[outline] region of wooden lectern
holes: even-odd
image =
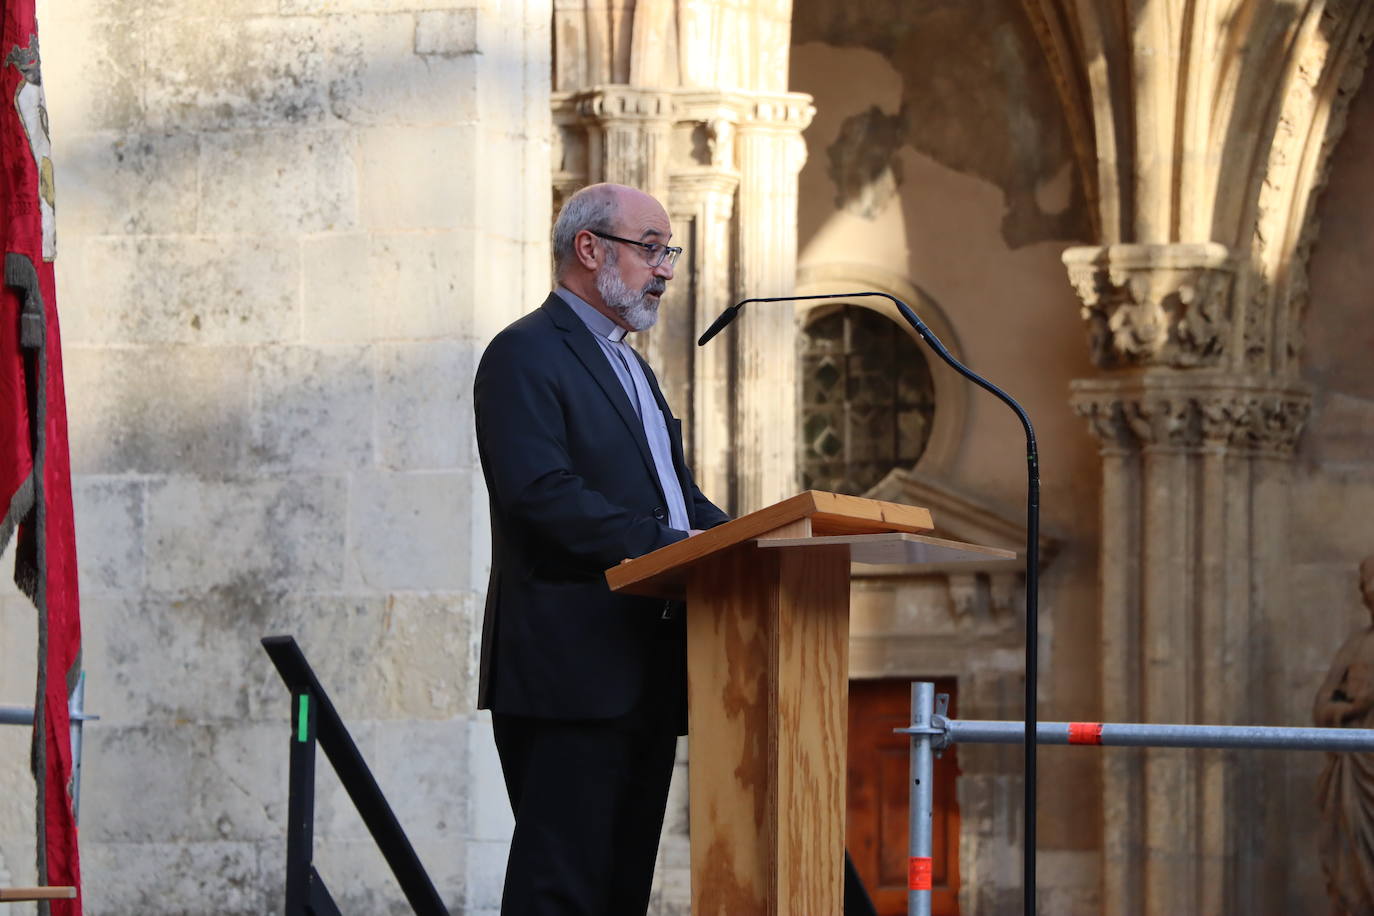
[[[920,536],[933,528],[927,509],[811,490],[606,571],[609,587],[626,593],[687,599],[690,761],[689,768],[692,899],[693,916],[838,916],[842,912],[848,681],[849,563],[909,563],[1016,556],[1011,552]]]

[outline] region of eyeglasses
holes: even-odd
[[[619,237],[594,230],[587,230],[598,237],[603,239],[640,247],[644,251],[647,264],[651,267],[658,267],[666,260],[670,268],[674,266],[684,250],[680,247],[667,246],[657,243],[647,243]]]

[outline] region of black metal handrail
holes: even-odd
[[[446,908],[357,747],[293,636],[267,636],[260,641],[292,694],[292,723],[290,761],[285,916],[341,916],[313,862],[314,774],[316,742],[321,747],[388,864],[414,912],[423,916],[449,916]]]

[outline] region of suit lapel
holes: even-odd
[[[601,348],[585,324],[557,294],[551,294],[543,307],[557,326],[565,332],[564,341],[592,377],[625,424],[635,442],[653,481],[662,498],[662,489],[642,424],[624,389]],[[661,398],[652,382],[656,400]]]

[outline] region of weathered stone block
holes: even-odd
[[[383,635],[373,657],[379,680],[390,688],[381,694],[385,716],[421,721],[470,716],[475,708],[477,670],[467,649],[474,630],[480,628],[482,596],[471,592],[463,594],[429,594],[401,593],[388,596],[382,622]]]
[[[423,340],[471,335],[474,308],[469,304],[478,263],[482,263],[482,269],[502,272],[515,269],[516,265],[497,262],[478,262],[480,232],[472,229],[422,234],[374,235],[369,254],[370,279],[377,315],[377,332],[382,338],[396,340]]]
[[[315,861],[325,883],[342,912],[383,916],[410,916],[415,912],[407,902],[378,849],[371,839],[337,840],[322,836],[317,838]],[[457,838],[447,841],[430,838],[413,843],[416,851],[436,890],[451,913],[464,913],[461,903],[463,849]]]
[[[401,594],[384,596],[286,596],[270,605],[260,635],[294,635],[346,724],[383,719],[435,720],[470,714],[474,679],[466,651],[478,598],[470,594]],[[251,706],[254,717],[284,720],[289,715],[283,686],[274,674],[252,690]]]
[[[253,592],[290,587],[332,587],[341,581],[347,489],[343,479],[315,476],[231,481],[205,481],[175,478],[150,484],[147,505],[147,544],[150,586],[160,591],[204,593],[218,586]],[[203,533],[214,532],[208,543]]]
[[[509,840],[503,841],[476,840],[468,842],[465,882],[464,904],[465,912],[499,911],[507,859],[510,848]]]
[[[473,345],[465,341],[416,344],[387,344],[378,346],[378,386],[377,417],[379,456],[382,466],[399,469],[449,469],[462,466],[466,458],[465,441],[471,438],[471,380],[474,369]]]
[[[252,344],[294,340],[299,336],[298,294],[300,282],[299,248],[295,241],[281,238],[155,239],[78,238],[75,244],[67,244],[56,262],[62,302],[64,342],[69,346],[83,344],[106,346],[176,343]]]
[[[361,233],[313,236],[302,241],[304,341],[310,344],[369,343],[376,339],[376,314],[379,308],[391,308],[390,302],[377,302],[370,286],[373,276],[369,263],[370,255],[374,243],[370,235]]]
[[[195,29],[176,19],[154,21],[147,26],[147,59],[157,62],[144,89],[150,125],[188,130],[221,131],[234,128],[300,126],[336,121],[334,99],[355,94],[362,65],[362,41],[356,23],[331,19],[273,17],[253,18],[208,18],[197,20]]]
[[[240,348],[151,347],[131,349],[69,348],[64,357],[70,424],[70,444],[73,469],[77,473],[160,473],[174,471],[212,474],[232,472],[244,465],[249,428],[248,350]]]
[[[71,149],[61,143],[64,138],[99,130],[137,131],[145,121],[142,91],[145,34],[137,16],[100,19],[77,16],[41,21],[42,67],[55,152],[64,155]],[[61,213],[63,158],[56,158],[58,207]],[[66,92],[56,87],[71,87]]]
[[[372,768],[398,819],[412,840],[459,838],[468,836],[467,820],[469,781],[456,764],[466,758],[466,739],[465,718],[439,721],[384,721],[371,723],[374,750]]]
[[[499,757],[496,750],[490,718],[481,714],[468,723],[466,771],[470,789],[469,794],[471,813],[469,834],[472,839],[509,844],[514,828],[514,818],[505,788]]]
[[[386,619],[387,599],[380,595],[359,594],[347,595],[286,594],[271,602],[265,613],[262,635],[293,635],[340,715],[350,728],[365,720],[391,715],[390,697],[378,675],[378,656]],[[253,693],[252,707],[257,718],[289,722],[290,713],[287,690],[268,662],[269,674]]]
[[[463,305],[473,298],[473,283],[479,243],[478,234],[468,229],[430,233],[348,234],[312,238],[304,241],[304,338],[309,343],[371,342],[378,339],[423,340],[471,336],[473,323],[472,310]]]
[[[28,731],[20,728],[9,728],[0,733],[0,816],[7,827],[0,837],[0,886],[7,887],[37,885],[35,850],[35,787],[31,776]],[[7,904],[6,916],[36,916],[35,903]]]
[[[83,742],[82,841],[98,843],[180,842],[211,839],[209,832],[191,817],[200,788],[191,779],[194,758],[205,749],[205,730],[201,726],[168,721],[157,724],[115,724],[107,719],[86,726]]]
[[[265,348],[254,354],[252,372],[254,399],[253,438],[255,465],[265,470],[334,470],[367,466],[373,459],[373,413],[374,405],[371,355],[365,347],[344,346],[323,348],[291,347]]]
[[[236,722],[269,717],[267,701],[286,695],[258,641],[275,630],[267,621],[283,599],[278,595],[250,584],[217,587],[191,597],[91,595],[83,601],[84,656],[93,711],[116,721]],[[285,722],[285,712],[276,711],[276,718]]]
[[[35,699],[37,646],[37,613],[34,604],[13,585],[12,576],[6,575],[0,598],[0,629],[6,649],[5,662],[0,668],[0,705],[32,706]],[[8,572],[14,570],[14,548],[12,543],[0,558],[0,568]],[[8,733],[0,727],[0,734]]]
[[[362,130],[359,141],[362,223],[370,229],[440,229],[470,227],[477,220],[474,205],[475,171],[462,163],[470,163],[475,154],[476,127],[404,127]]]
[[[270,16],[278,13],[278,0],[193,0],[139,0],[138,12],[152,20],[175,19],[235,18]]]
[[[479,53],[478,31],[479,15],[477,9],[457,9],[459,10],[425,11],[417,13],[414,40],[414,49],[416,54],[446,57]]]
[[[281,0],[281,12],[286,15],[360,13],[393,13],[405,10],[424,10],[480,8],[483,0]]]
[[[478,272],[474,279],[474,302],[480,303],[471,318],[474,336],[484,344],[508,324],[537,307],[547,296],[552,286],[551,275],[531,281],[536,287],[532,290],[525,288],[523,296],[510,289],[510,276],[524,266],[526,248],[522,243],[484,233],[479,240],[477,251],[477,264],[494,265],[497,269]],[[508,264],[512,270],[503,270]]]
[[[82,859],[86,909],[91,913],[134,914],[141,916],[257,916],[280,909],[280,898],[268,899],[259,876],[259,853],[256,844],[241,842],[104,842],[83,844]]]
[[[522,153],[525,143],[510,131],[495,130],[484,119],[482,132],[478,137],[482,179],[475,187],[475,212],[480,215],[480,227],[485,234],[509,242],[519,244],[527,241],[528,227],[524,224],[525,209],[522,205],[523,186],[527,181]],[[510,104],[518,111],[524,104],[512,99]],[[511,252],[512,273],[518,258]]]
[[[199,224],[202,232],[259,235],[338,231],[357,225],[357,194],[353,136],[343,130],[254,130],[202,134],[200,143],[201,199]]]
[[[204,743],[191,765],[190,780],[196,789],[192,817],[213,839],[228,841],[272,841],[283,839],[287,833],[288,769],[292,735],[289,721],[266,723],[220,723],[204,730]]]
[[[470,473],[383,473],[361,474],[354,477],[349,521],[350,579],[373,589],[460,590],[470,586],[466,540],[461,526],[471,506]]]
[[[143,481],[118,478],[76,476],[72,482],[80,591],[83,596],[106,591],[127,592],[141,587],[144,573],[143,554]]]
[[[0,728],[0,823],[7,825],[0,833],[0,886],[18,886],[36,884],[34,827],[36,791],[30,768],[31,729],[9,726]],[[0,596],[0,628],[6,653],[0,668],[0,705],[32,707],[35,696],[35,662],[37,651],[36,613],[32,603],[7,582]],[[0,569],[13,570],[13,546],[0,555]],[[20,905],[15,914],[24,912],[26,905]],[[28,907],[28,916],[33,914],[33,907]]]
[[[126,133],[80,133],[60,143],[58,187],[61,231],[65,235],[174,234],[196,231],[198,137],[186,134]]]
[[[475,11],[465,10],[454,13],[420,13],[420,23],[412,13],[366,17],[362,37],[364,52],[357,82],[349,85],[350,91],[333,99],[335,114],[351,123],[367,125],[429,125],[469,123],[477,118],[477,73],[482,61],[474,54],[449,54],[421,51],[420,44],[425,17],[469,14],[475,19]],[[426,33],[432,42],[457,41],[435,30],[440,23],[433,22]]]

